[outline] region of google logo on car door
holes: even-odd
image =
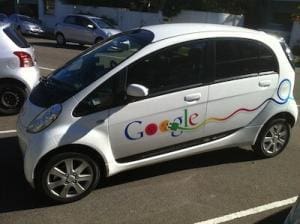
[[[172,137],[177,137],[183,134],[183,130],[171,130],[169,126],[170,124],[175,122],[176,124],[180,125],[184,125],[185,127],[189,126],[193,126],[198,124],[197,119],[199,117],[199,113],[188,114],[188,110],[184,110],[183,116],[179,116],[172,120],[172,123],[171,121],[166,119],[156,123],[152,122],[135,121],[132,122],[127,125],[124,132],[127,139],[132,140],[138,140],[146,136],[153,136],[159,133],[163,133],[170,132]]]

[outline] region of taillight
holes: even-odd
[[[25,52],[22,52],[18,51],[13,53],[19,58],[20,62],[20,67],[30,67],[34,66],[34,63],[32,58],[31,55]]]

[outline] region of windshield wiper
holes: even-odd
[[[70,92],[72,92],[76,91],[76,88],[64,82],[62,82],[58,80],[54,79],[50,77],[49,78],[45,77],[41,77],[40,80],[41,83],[44,84],[45,87],[49,87],[50,86],[55,87],[59,87]]]

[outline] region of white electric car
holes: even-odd
[[[50,198],[63,203],[75,201],[87,195],[97,184],[99,180],[126,170],[222,148],[244,145],[252,145],[255,152],[264,157],[274,157],[284,150],[290,138],[291,130],[297,120],[298,112],[297,105],[293,97],[293,90],[295,74],[292,64],[291,52],[283,40],[265,33],[247,29],[218,25],[196,24],[171,24],[145,27],[135,30],[119,34],[89,49],[53,73],[49,78],[42,80],[34,90],[25,104],[18,120],[18,135],[24,158],[24,168],[27,181]]]

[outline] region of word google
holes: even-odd
[[[145,125],[144,126],[143,121],[134,121],[128,124],[125,129],[125,135],[127,139],[132,140],[138,140],[142,138],[146,135],[148,136],[152,136],[160,132],[160,133],[171,132],[171,136],[173,137],[177,137],[183,134],[183,130],[180,130],[180,126],[182,125],[183,127],[188,129],[194,126],[197,126],[199,122],[197,121],[200,114],[196,113],[190,114],[189,113],[187,109],[185,109],[183,115],[175,118],[172,123],[168,120],[164,120],[158,123],[159,124],[153,123],[152,123]]]

